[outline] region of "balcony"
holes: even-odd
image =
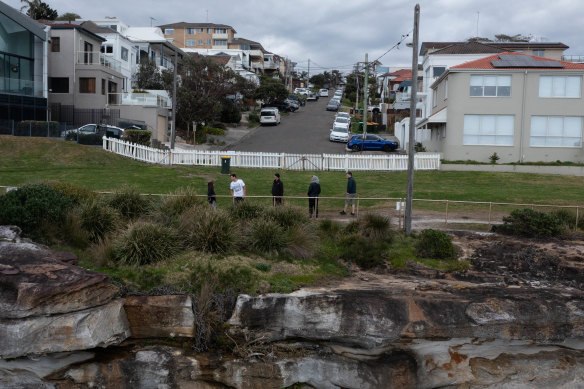
[[[110,105],[124,105],[143,106],[147,106],[163,108],[171,108],[171,100],[167,97],[151,93],[108,93],[108,100]]]
[[[111,69],[117,72],[121,72],[121,62],[111,57],[99,52],[77,52],[77,64],[90,65],[98,65],[106,67]]]
[[[228,38],[228,34],[226,33],[213,33],[212,36],[213,39],[222,39],[227,40]]]
[[[250,54],[249,52],[250,57],[256,57],[263,58],[263,52],[260,50],[250,50]]]
[[[578,63],[584,63],[584,55],[563,55],[562,58],[563,61]]]
[[[0,93],[7,94],[11,94],[27,96],[42,97],[43,86],[41,82],[35,82],[31,80],[26,80],[15,78],[0,77]]]
[[[279,64],[271,60],[266,60],[268,61],[264,61],[264,63],[263,68],[267,70],[272,70],[279,69]]]

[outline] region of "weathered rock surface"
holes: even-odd
[[[195,324],[192,303],[190,296],[180,295],[167,295],[165,296],[130,296],[126,297],[124,306],[130,327],[132,338],[181,337],[194,337]]]
[[[90,349],[96,347],[105,347],[119,343],[129,336],[130,332],[124,309],[122,300],[115,300],[105,305],[86,310],[65,314],[49,316],[40,316],[23,319],[0,320],[0,358],[12,358],[32,354],[50,353]]]
[[[6,370],[0,368],[0,387],[4,389],[55,389],[55,386],[51,383],[46,382],[32,372],[25,370]]]

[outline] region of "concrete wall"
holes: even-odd
[[[487,165],[457,164],[446,164],[442,163],[439,170],[446,171],[467,171],[490,172],[505,172],[522,173],[545,174],[579,176],[584,176],[584,166],[543,166],[521,165],[509,165],[491,164]]]
[[[169,122],[168,119],[168,109],[153,107],[132,106],[128,105],[122,105],[122,106],[115,107],[120,109],[120,119],[128,119],[146,122],[148,130],[152,131],[152,138],[164,142],[168,140],[167,131]]]

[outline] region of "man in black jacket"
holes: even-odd
[[[341,215],[345,215],[349,204],[350,202],[352,207],[351,210],[351,215],[354,216],[355,214],[355,209],[356,187],[356,183],[352,176],[352,172],[346,172],[346,176],[348,180],[347,183],[347,187],[345,205],[343,211],[340,212]]]
[[[274,178],[272,189],[273,200],[273,204],[274,206],[283,204],[282,203],[282,197],[284,193],[284,187],[282,182],[280,179],[280,175],[279,173],[275,173]]]
[[[309,217],[311,218],[313,214],[314,210],[316,218],[318,218],[318,197],[321,192],[321,188],[319,183],[319,179],[317,176],[313,175],[311,179],[311,182],[309,186],[307,194],[309,198]]]

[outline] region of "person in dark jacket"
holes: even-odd
[[[351,214],[353,217],[355,214],[355,209],[356,187],[356,183],[352,176],[352,174],[350,171],[346,173],[347,180],[348,178],[347,187],[345,205],[343,211],[340,212],[341,215],[346,215],[347,208],[349,203],[353,204],[352,205],[352,209]]]
[[[208,202],[212,210],[215,211],[216,209],[216,194],[214,190],[214,183],[215,182],[212,181],[208,182],[208,192],[207,194],[208,198]]]
[[[284,187],[282,182],[280,179],[280,175],[279,173],[275,173],[272,187],[273,203],[274,206],[283,204],[282,203],[282,197],[284,193]]]
[[[318,218],[318,197],[321,192],[321,188],[319,183],[319,179],[316,175],[312,175],[311,182],[308,189],[307,195],[309,198],[309,216],[311,219],[314,211],[315,213],[315,217]]]

